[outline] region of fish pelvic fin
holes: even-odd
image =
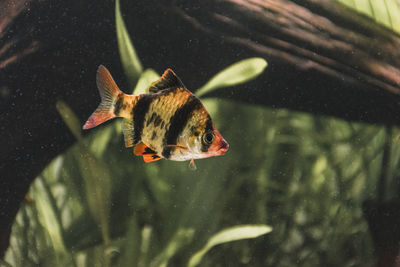
[[[162,158],[159,155],[155,154],[151,155],[143,155],[143,160],[147,163],[154,161],[160,160]]]
[[[134,148],[134,154],[138,156],[154,154],[156,154],[157,153],[146,145],[142,143],[139,144],[137,144]]]
[[[120,115],[121,108],[124,104],[124,99],[126,95],[119,89],[112,77],[109,71],[102,65],[100,65],[97,71],[96,83],[101,97],[101,102],[93,114],[89,118],[83,127],[83,129],[89,129],[107,121]]]
[[[160,156],[153,150],[144,144],[137,144],[134,148],[134,154],[138,156],[143,156],[143,159],[146,163],[159,160],[161,159],[161,156]]]

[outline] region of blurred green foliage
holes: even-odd
[[[400,33],[400,4],[398,0],[336,0],[349,7],[372,18],[377,22],[389,28],[398,33]]]
[[[22,206],[14,224],[10,246],[5,258],[12,266],[140,266],[357,266],[372,262],[374,257],[366,223],[362,215],[361,206],[365,199],[376,197],[377,185],[381,171],[383,148],[388,142],[392,144],[389,168],[390,177],[398,174],[399,149],[398,133],[388,134],[383,127],[347,122],[341,120],[295,112],[242,104],[218,99],[202,98],[203,102],[219,130],[230,144],[230,149],[225,156],[196,161],[197,171],[190,170],[187,162],[159,161],[147,164],[124,147],[120,121],[114,120],[93,130],[84,138],[80,133],[81,124],[65,103],[59,102],[56,107],[78,141],[67,151],[54,159],[33,184],[29,192],[30,200]],[[123,66],[131,84],[136,85],[134,93],[144,93],[147,86],[160,76],[152,69],[143,70],[123,23],[117,0],[116,13],[117,34]],[[263,59],[253,58],[236,63],[215,76],[198,91],[205,97],[211,90],[229,90],[229,86],[247,81],[262,73],[267,64]],[[387,179],[392,185],[383,199],[397,197],[399,188],[395,179]]]
[[[110,233],[110,243],[106,246],[101,233],[102,226],[93,215],[89,200],[95,192],[85,181],[84,171],[81,167],[84,155],[79,143],[55,159],[36,180],[29,193],[33,201],[24,205],[18,214],[6,259],[14,266],[106,266],[105,252],[112,266],[159,266],[168,261],[170,266],[186,266],[190,258],[206,244],[213,234],[227,227],[246,224],[267,224],[275,228],[270,234],[256,239],[218,245],[205,255],[199,266],[356,266],[373,259],[372,247],[366,223],[361,212],[362,201],[374,196],[381,167],[382,149],[386,136],[383,128],[282,110],[276,110],[205,98],[204,103],[210,110],[218,128],[230,144],[230,150],[225,156],[197,161],[198,170],[194,172],[188,168],[187,162],[160,161],[146,164],[129,149],[124,148],[119,121],[114,121],[93,131],[82,142],[108,171],[111,180],[108,224]],[[400,150],[395,139],[393,150]],[[106,185],[100,181],[96,186],[102,187]]]

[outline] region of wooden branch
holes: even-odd
[[[398,35],[362,15],[357,14],[334,1],[291,1],[228,0],[224,1],[199,1],[195,9],[188,6],[174,7],[175,13],[186,19],[196,29],[217,38],[253,51],[259,56],[266,58],[270,64],[263,81],[269,83],[264,87],[260,81],[256,97],[247,97],[249,102],[278,106],[337,116],[348,119],[389,124],[399,124],[400,76],[400,39]],[[246,99],[246,95],[239,92],[237,99]],[[272,99],[268,98],[271,94],[276,97]],[[280,74],[273,70],[278,69]]]

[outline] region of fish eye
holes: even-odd
[[[215,136],[213,132],[208,132],[203,135],[203,139],[204,143],[208,144],[212,144],[215,138]]]

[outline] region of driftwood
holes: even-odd
[[[330,0],[320,1],[252,1],[228,0],[226,1],[199,1],[197,6],[175,8],[176,13],[182,16],[197,29],[215,37],[226,43],[241,46],[267,59],[270,64],[263,81],[259,82],[250,97],[247,90],[238,90],[236,97],[250,102],[332,115],[347,119],[386,124],[399,124],[400,69],[399,36],[384,28],[379,26],[364,16],[355,15],[353,11]]]
[[[298,0],[294,1],[276,0],[226,0],[166,1],[132,1],[122,2],[125,19],[133,41],[145,67],[152,67],[161,72],[167,67],[173,67],[189,88],[197,88],[219,70],[240,59],[252,56],[262,56],[270,63],[264,75],[251,83],[233,88],[231,93],[215,92],[217,96],[274,107],[282,107],[339,117],[343,119],[390,125],[400,125],[400,39],[398,35],[368,19],[331,0]],[[32,180],[51,159],[74,142],[73,138],[62,122],[55,109],[56,99],[63,99],[76,111],[83,121],[97,105],[98,98],[95,86],[95,72],[99,63],[108,66],[118,83],[127,90],[119,60],[114,25],[114,3],[107,1],[92,4],[79,1],[27,1],[7,0],[0,3],[0,148],[0,255],[7,249],[10,227],[21,202]]]

